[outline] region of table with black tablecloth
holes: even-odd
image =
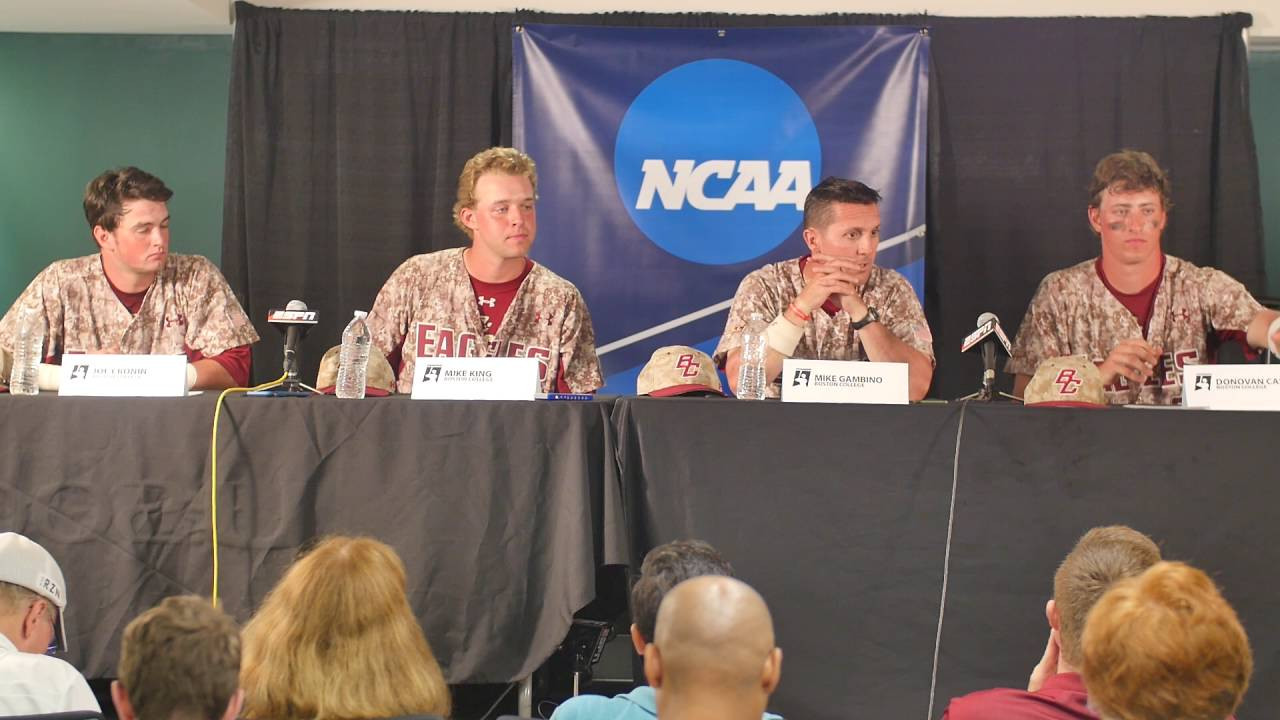
[[[333,398],[252,398],[233,394],[221,412],[218,459],[220,595],[227,611],[245,621],[307,540],[319,533],[370,534],[394,546],[407,566],[410,599],[450,682],[497,682],[524,677],[543,662],[566,635],[573,613],[593,599],[597,567],[627,560],[607,402],[415,402],[402,397],[343,401]],[[68,582],[70,659],[90,677],[113,676],[121,632],[128,621],[169,594],[210,594],[212,575],[210,511],[210,437],[215,395],[182,398],[132,399],[0,396],[0,528],[29,534],[58,559]]]
[[[1255,678],[1240,717],[1261,716],[1280,701],[1280,625],[1272,611],[1280,595],[1280,534],[1274,521],[1280,495],[1270,450],[1280,435],[1280,414],[1153,409],[1043,409],[1008,404],[844,406],[681,398],[578,402],[483,402],[231,398],[224,407],[219,443],[220,596],[237,619],[246,619],[307,539],[324,532],[369,533],[392,544],[406,561],[412,604],[452,682],[505,681],[525,676],[551,654],[577,610],[592,600],[602,565],[639,561],[651,546],[674,538],[699,537],[714,543],[771,604],[785,655],[782,684],[770,707],[792,718],[938,717],[952,695],[993,686],[1021,686],[1043,650],[1053,569],[1082,532],[1098,524],[1125,523],[1153,536],[1167,555],[1207,569],[1239,612],[1255,648]],[[71,660],[93,677],[112,675],[120,632],[131,618],[169,593],[210,592],[209,450],[212,396],[162,400],[41,397],[0,399],[0,527],[28,533],[54,552],[68,575]]]
[[[1272,449],[1280,438],[1280,414],[1154,409],[1025,408],[1014,404],[851,406],[637,398],[618,400],[614,413],[634,563],[654,544],[682,537],[706,538],[728,557],[742,578],[759,589],[772,607],[784,656],[782,682],[770,708],[794,718],[919,718],[938,717],[953,695],[995,686],[1023,687],[1048,638],[1044,604],[1052,595],[1052,573],[1079,536],[1092,526],[1123,523],[1150,534],[1168,557],[1206,569],[1239,613],[1255,651],[1255,678],[1239,717],[1261,717],[1280,702],[1280,627],[1275,608],[1280,599],[1280,530],[1275,526],[1280,490]]]

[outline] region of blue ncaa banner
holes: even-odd
[[[730,302],[741,279],[758,266],[807,253],[800,236],[804,198],[824,176],[858,179],[881,192],[882,231],[877,264],[901,271],[923,297],[925,242],[925,188],[929,38],[920,28],[863,26],[748,29],[656,29],[528,25],[513,30],[514,143],[537,162],[539,231],[532,257],[579,287],[591,311],[609,394],[634,394],[636,375],[658,346],[688,344],[711,353],[722,333]]]

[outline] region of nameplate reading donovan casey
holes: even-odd
[[[1280,365],[1185,365],[1183,372],[1183,404],[1187,407],[1220,410],[1280,410]]]

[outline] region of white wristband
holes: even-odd
[[[41,391],[47,391],[56,392],[60,389],[61,366],[41,362],[38,366],[37,380],[38,386]]]
[[[193,364],[189,363],[186,366],[186,389],[191,390],[195,385],[197,378],[197,372]]]
[[[787,320],[783,313],[774,319],[767,328],[766,333],[769,346],[787,358],[791,357],[804,333],[804,329]]]

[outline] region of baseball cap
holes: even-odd
[[[1024,404],[1029,406],[1064,407],[1105,407],[1107,402],[1100,373],[1092,361],[1082,354],[1050,358],[1040,363],[1024,392]]]
[[[57,631],[63,651],[67,649],[65,621],[66,587],[62,571],[52,556],[41,546],[23,535],[12,532],[0,533],[0,581],[26,588],[52,602],[57,609]]]
[[[637,377],[637,394],[658,397],[664,397],[700,393],[712,393],[723,396],[723,391],[715,365],[707,354],[695,348],[681,345],[661,347],[655,351]]]
[[[396,378],[386,357],[371,346],[367,364],[366,387],[366,396],[388,396],[394,392]],[[340,362],[341,345],[330,348],[324,355],[320,364],[315,387],[322,393],[334,395]]]

